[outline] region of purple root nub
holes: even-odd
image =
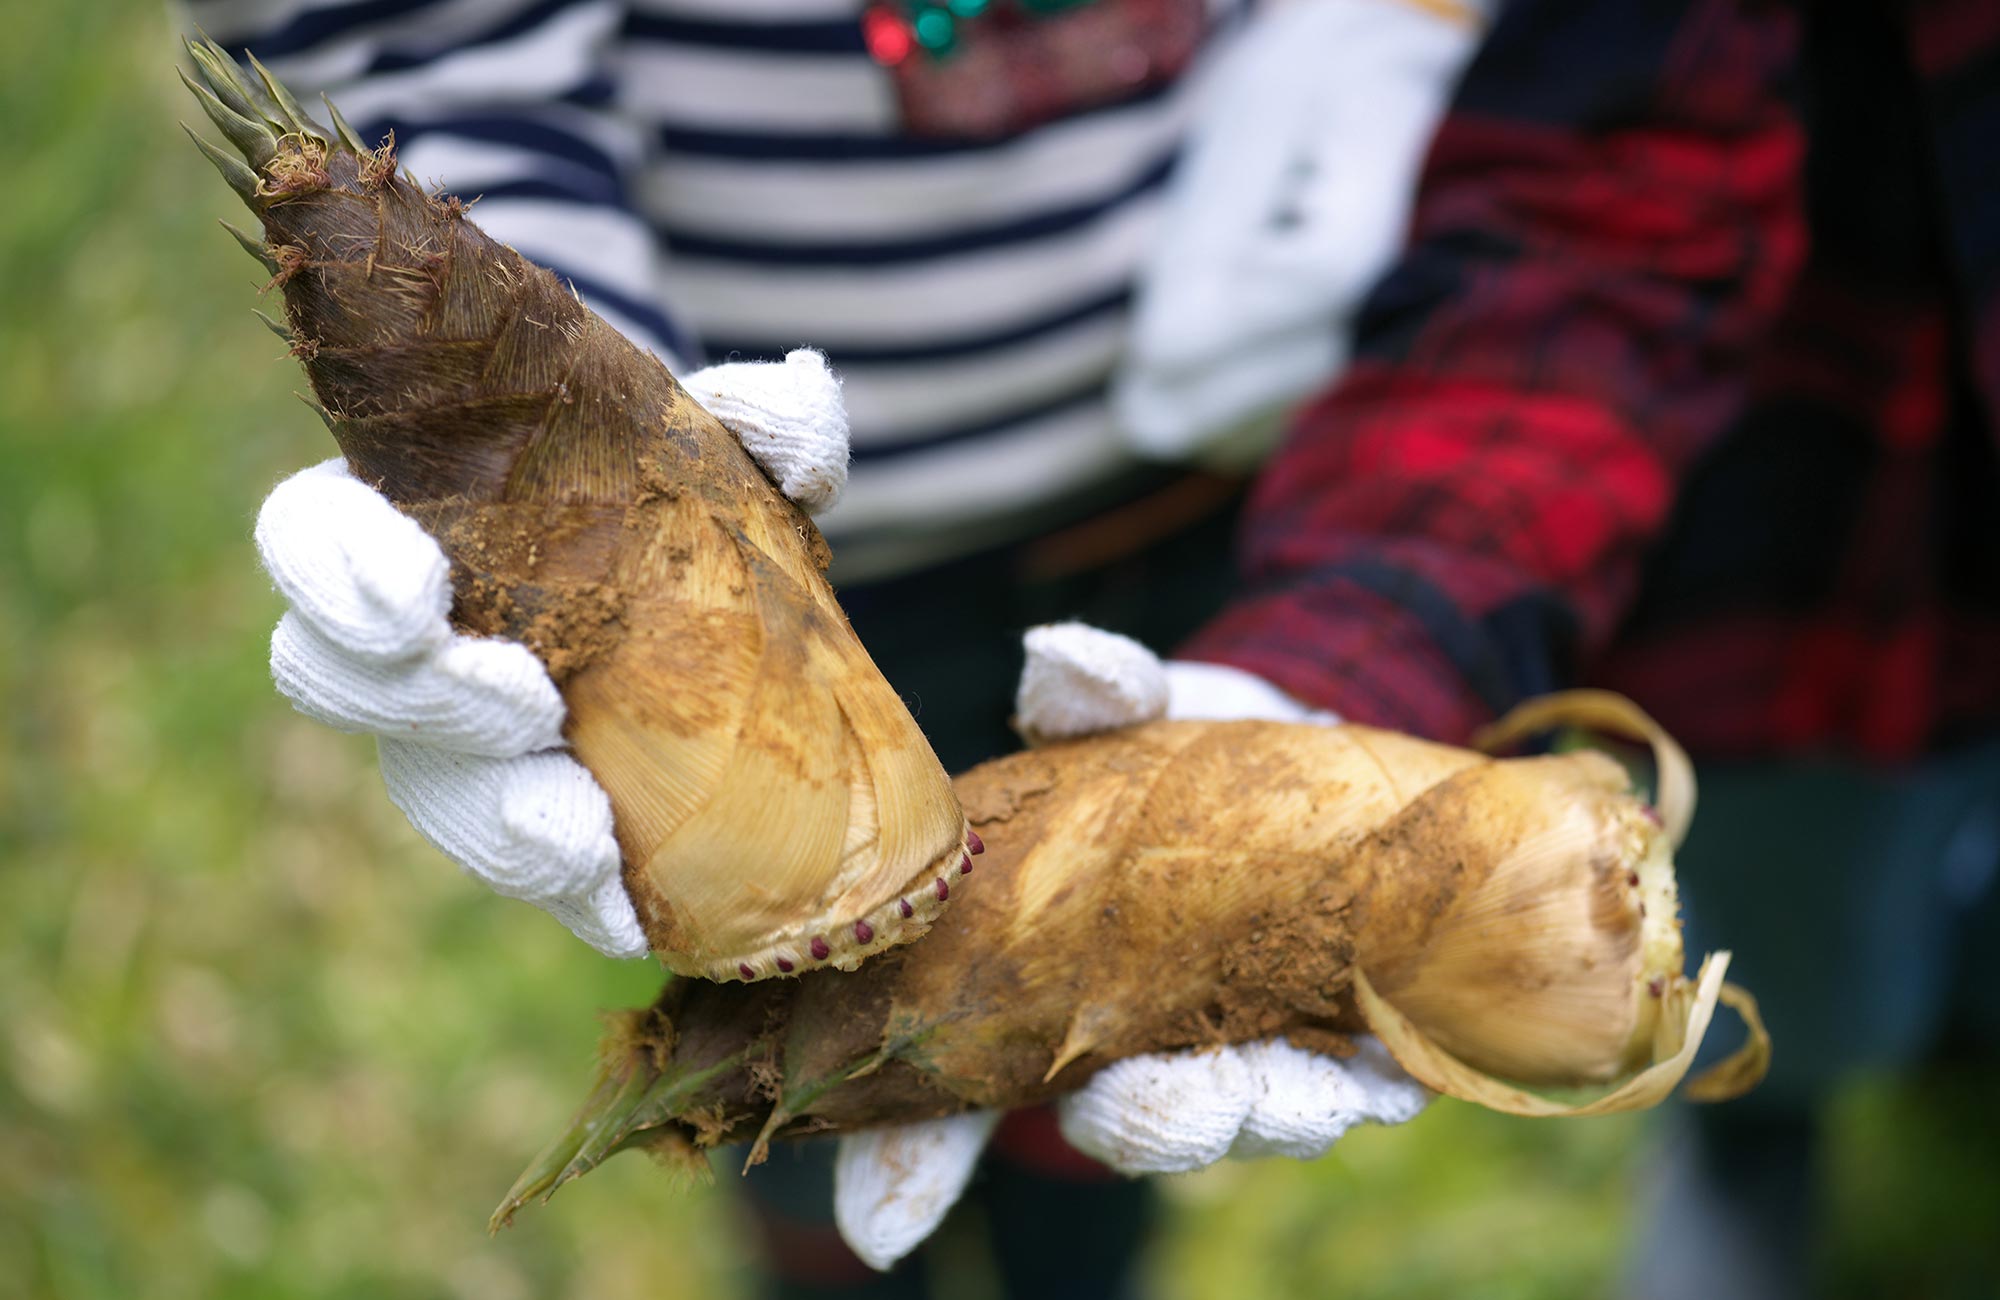
[[[789,973],[793,971],[794,965],[790,960],[780,957],[775,959],[775,963],[778,969],[782,973]]]
[[[973,869],[973,864],[969,854],[962,855],[961,863],[959,870],[961,875],[969,875]]]
[[[1663,825],[1663,820],[1657,808],[1650,804],[1642,804],[1642,813],[1655,827]]]
[[[983,854],[985,847],[981,838],[977,833],[967,830],[966,837],[966,842],[971,854],[975,855]]]
[[[1650,995],[1656,998],[1663,996],[1664,988],[1664,980],[1658,976],[1649,981],[1648,988]]]
[[[825,960],[830,954],[830,948],[825,938],[816,936],[811,940],[810,947],[811,954],[815,960]]]
[[[739,963],[738,970],[742,978],[746,981],[750,981],[754,979],[754,970],[746,963]]]
[[[936,897],[941,901],[949,899],[949,887],[942,877],[935,878],[935,889]]]
[[[871,925],[865,919],[854,922],[853,931],[857,942],[865,945],[871,942],[874,936],[874,932]]]
[[[906,899],[899,899],[898,905],[901,916],[905,918],[911,917],[914,910],[912,904]]]

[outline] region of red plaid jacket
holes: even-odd
[[[1732,0],[1512,0],[1467,76],[1429,157],[1407,255],[1366,307],[1350,374],[1303,414],[1256,488],[1245,528],[1246,592],[1180,653],[1239,665],[1347,717],[1455,740],[1517,699],[1568,684],[1597,683],[1630,693],[1699,753],[1751,755],[1832,749],[1896,759],[2000,728],[2000,75],[2000,4],[1990,0],[1834,0],[1798,5]]]

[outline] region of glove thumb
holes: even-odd
[[[846,485],[849,459],[849,429],[839,383],[822,354],[808,348],[790,352],[784,363],[727,363],[706,368],[684,378],[682,386],[732,432],[788,498],[815,515],[831,507]]]

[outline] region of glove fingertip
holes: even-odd
[[[847,482],[847,470],[844,463],[836,466],[822,465],[805,466],[787,474],[779,487],[785,496],[810,515],[817,515],[831,508],[843,493]]]
[[[296,474],[273,489],[260,511],[253,536],[263,563],[279,592],[331,642],[367,658],[386,659],[407,656],[440,646],[450,635],[447,619],[451,598],[449,567],[436,541],[380,494],[345,471],[344,464],[327,463]]]
[[[821,354],[811,349],[794,349],[783,363],[763,362],[728,363],[699,371],[684,381],[684,387],[733,433],[786,497],[813,514],[831,507],[846,485],[849,454],[849,430],[839,382]]]
[[[561,747],[566,705],[541,660],[523,644],[498,639],[457,636],[437,661],[439,667],[467,703],[482,702],[476,716],[481,722],[465,739],[464,748],[497,757],[508,757]]]
[[[605,880],[616,877],[620,860],[608,797],[586,769],[566,753],[548,751],[502,760],[497,825],[480,873],[496,891],[532,901],[593,891]]]
[[[843,1239],[869,1267],[885,1272],[931,1234],[961,1196],[999,1119],[999,1111],[981,1110],[932,1120],[864,1131],[843,1137],[837,1150],[834,1177],[834,1215]]]
[[[1190,660],[1174,660],[1163,665],[1169,693],[1168,716],[1176,719],[1261,720],[1335,725],[1340,721],[1336,714],[1311,708],[1264,679],[1232,665]]]
[[[356,481],[353,488],[370,503],[356,510],[356,523],[367,522],[350,530],[345,540],[357,587],[374,602],[386,621],[439,625],[448,615],[452,597],[449,562],[435,538],[377,493]]]
[[[644,957],[649,947],[620,877],[618,847],[611,833],[608,799],[585,770],[565,753],[544,753],[503,760],[455,753],[422,743],[379,737],[377,747],[388,797],[430,844],[498,894],[526,901],[548,912],[581,939],[609,958]]]
[[[1166,714],[1169,698],[1168,681],[1161,661],[1142,645],[1127,637],[1078,622],[1036,626],[1023,635],[1025,659],[1016,699],[1016,713],[1023,731],[1032,736],[1051,738],[1085,735],[1158,719]]]
[[[578,937],[608,958],[629,960],[647,956],[650,947],[621,879],[614,874],[590,893],[577,898],[552,901],[542,905]]]
[[[839,381],[832,371],[826,354],[820,349],[809,347],[802,347],[789,350],[785,358],[786,364],[795,371],[801,372],[807,382],[819,382],[823,380],[838,386]]]
[[[1192,1172],[1227,1156],[1250,1110],[1253,1098],[1250,1078],[1233,1048],[1127,1058],[1098,1073],[1083,1089],[1061,1100],[1058,1107],[1059,1128],[1075,1148],[1128,1175]]]
[[[1243,1045],[1239,1052],[1255,1084],[1255,1098],[1231,1154],[1243,1158],[1282,1156],[1298,1159],[1316,1159],[1362,1119],[1365,1099],[1341,1060],[1296,1048],[1281,1038]]]
[[[329,682],[340,676],[339,648],[329,644],[297,609],[287,610],[273,630],[269,647],[269,667],[275,688],[297,712],[335,730],[351,734],[364,730],[332,704]]]
[[[1382,1124],[1396,1124],[1406,1122],[1422,1112],[1433,1098],[1431,1090],[1408,1074],[1379,1039],[1366,1035],[1358,1040],[1356,1054],[1345,1063],[1347,1073],[1363,1095],[1362,1111],[1369,1121]]]

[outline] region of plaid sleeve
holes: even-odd
[[[1469,69],[1426,162],[1405,257],[1377,288],[1358,321],[1354,360],[1341,383],[1306,409],[1260,479],[1245,517],[1243,594],[1179,653],[1236,665],[1349,718],[1454,740],[1518,699],[1566,684],[1609,638],[1635,591],[1641,558],[1672,509],[1677,482],[1740,405],[1750,351],[1778,310],[1802,259],[1801,131],[1789,94],[1795,15],[1756,0],[1514,0]]]

